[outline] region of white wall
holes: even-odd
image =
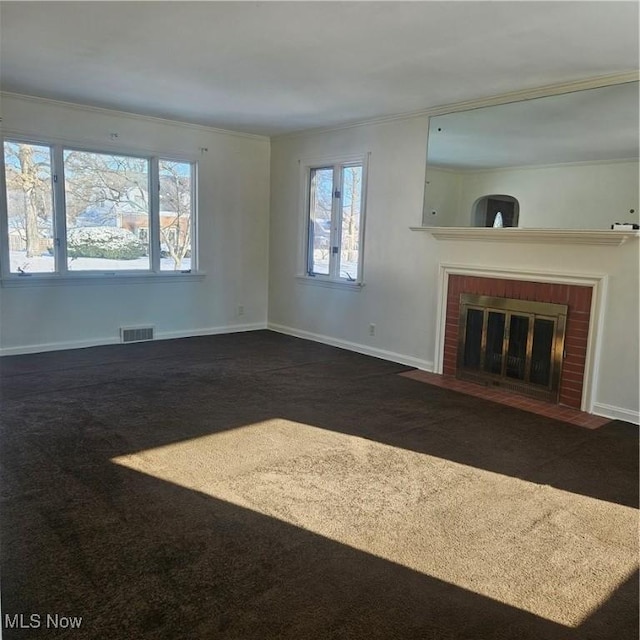
[[[431,369],[435,354],[438,270],[440,262],[489,267],[520,267],[535,271],[607,275],[608,293],[605,301],[601,361],[593,393],[597,412],[632,420],[638,411],[639,368],[637,339],[639,322],[638,243],[635,239],[621,247],[467,242],[439,242],[429,234],[409,231],[422,219],[424,166],[427,119],[415,118],[280,138],[272,141],[269,314],[270,326],[276,329]],[[337,290],[303,283],[297,279],[299,234],[303,219],[300,203],[300,159],[371,151],[365,241],[364,286],[360,292]],[[563,201],[562,214],[570,227],[580,226],[572,218],[584,216],[584,207],[576,199]],[[368,323],[376,323],[376,336],[368,336]],[[496,187],[496,192],[504,193],[505,189]]]
[[[199,240],[200,270],[207,274],[201,281],[129,283],[0,287],[0,354],[114,342],[118,340],[118,328],[123,325],[154,325],[160,338],[265,326],[267,313],[269,162],[270,146],[268,138],[228,133],[202,127],[4,94],[2,102],[3,134],[15,133],[106,149],[197,156],[199,167]],[[110,133],[118,132],[117,146],[112,146]],[[245,315],[238,316],[238,305],[244,305]],[[201,154],[200,147],[209,149]]]
[[[369,353],[390,352],[392,358],[427,367],[433,354],[434,326],[428,319],[435,304],[436,272],[431,269],[425,239],[410,231],[409,226],[420,225],[422,208],[427,124],[427,117],[347,128],[325,133],[313,133],[272,139],[272,159],[269,296],[269,323],[277,328],[296,332],[307,337],[317,337]],[[300,202],[301,179],[298,161],[359,153],[370,152],[365,233],[364,287],[359,291],[331,289],[297,280],[296,275],[302,272],[299,256],[300,233],[304,223]],[[368,336],[369,323],[376,324],[376,336]]]
[[[474,204],[480,197],[493,194],[512,195],[520,202],[519,226],[528,228],[607,229],[615,222],[639,222],[639,167],[637,161],[603,163],[591,163],[453,173],[436,168],[427,170],[426,207],[427,212],[437,204],[441,212],[434,223],[434,216],[425,215],[425,223],[441,226],[471,226]]]

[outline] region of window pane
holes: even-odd
[[[333,189],[333,168],[318,168],[311,170],[310,179],[310,197],[309,226],[308,237],[309,241],[308,268],[310,273],[329,275],[331,220]]]
[[[350,280],[356,280],[358,276],[359,244],[360,240],[360,225],[362,182],[362,165],[344,166],[341,200],[342,207],[341,243],[340,264],[340,277]]]
[[[161,270],[191,270],[191,265],[192,194],[192,164],[185,162],[177,162],[166,160],[159,160],[160,199],[160,232],[161,254]]]
[[[55,272],[54,251],[54,232],[52,206],[51,155],[49,147],[32,144],[4,141],[4,153],[7,201],[10,264],[10,273],[22,273]]]
[[[148,237],[149,221],[149,162],[143,158],[79,151],[65,150],[64,155],[68,269],[73,271],[92,270],[148,270],[150,266]]]

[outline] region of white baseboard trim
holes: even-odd
[[[274,323],[268,323],[267,328],[276,332],[321,343],[390,361],[405,365],[429,372],[433,372],[433,362],[431,362],[402,354],[381,349],[357,343],[334,338],[333,337],[314,333]]]
[[[160,340],[173,339],[211,335],[215,335],[244,332],[259,330],[264,330],[268,328],[265,321],[260,323],[251,323],[235,325],[231,325],[184,331],[164,332],[160,332],[156,334],[155,339]]]
[[[628,422],[633,424],[640,425],[640,417],[639,412],[626,409],[602,403],[594,403],[593,408],[593,414],[612,419]]]
[[[50,343],[43,343],[13,347],[0,348],[0,357],[48,352],[53,351],[76,349],[116,344],[120,344],[119,336],[115,338],[112,337],[108,338],[98,338],[87,340],[70,341]]]
[[[106,337],[87,340],[69,341],[50,343],[45,343],[15,347],[0,348],[0,357],[15,355],[21,355],[62,350],[76,349],[117,344],[121,344],[119,337]],[[266,322],[230,325],[189,330],[166,332],[156,332],[154,340],[164,340],[199,336],[223,334],[258,330],[267,328]]]

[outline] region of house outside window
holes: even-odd
[[[194,266],[192,247],[195,212],[195,163],[162,158],[77,149],[62,145],[20,140],[4,140],[3,166],[5,214],[0,213],[1,245],[3,252],[2,273],[6,276],[40,274],[65,275],[76,272],[97,273],[178,271],[188,273]]]
[[[315,165],[309,165],[305,168],[306,190],[305,211],[306,233],[306,276],[336,282],[361,284],[362,274],[367,162],[364,156],[353,159],[346,159]]]

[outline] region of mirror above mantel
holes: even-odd
[[[550,90],[550,95],[540,95],[522,100],[497,99],[495,104],[434,115],[430,117],[422,227],[515,227],[527,229],[609,230],[614,223],[639,223],[639,95],[638,80],[626,80],[587,88]]]

